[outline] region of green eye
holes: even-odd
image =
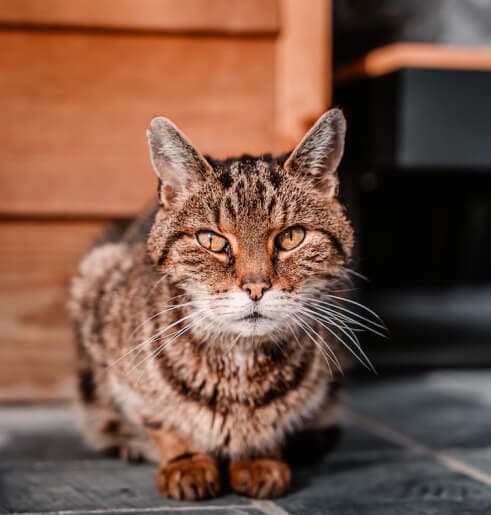
[[[204,248],[212,252],[220,253],[224,250],[228,243],[227,239],[211,231],[199,231],[196,235],[197,240],[200,245]]]
[[[276,239],[276,246],[281,250],[291,250],[295,248],[302,243],[305,237],[306,231],[302,227],[298,226],[294,226],[287,229],[278,235]]]

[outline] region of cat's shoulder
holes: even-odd
[[[134,252],[130,245],[124,242],[118,242],[116,243],[108,243],[97,246],[90,250],[80,263],[79,270],[79,275],[83,277],[89,277],[93,276],[95,280],[116,267],[120,268],[128,266],[133,259]]]
[[[98,289],[103,288],[110,280],[115,271],[126,269],[132,265],[133,256],[130,247],[125,243],[108,243],[96,246],[84,257],[79,266],[78,272],[72,280],[70,287],[70,306],[71,310],[76,309],[76,306],[92,296]]]

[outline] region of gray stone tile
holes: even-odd
[[[7,510],[20,512],[39,511],[85,510],[120,508],[183,507],[184,503],[168,500],[157,493],[154,483],[155,466],[149,465],[129,465],[116,460],[92,460],[69,462],[3,462],[0,466],[0,506],[4,506]],[[247,505],[250,501],[229,495],[210,501],[205,501],[199,506],[214,505]],[[191,502],[190,506],[197,505]]]
[[[491,508],[491,489],[482,484],[455,473],[428,459],[415,457],[403,451],[371,452],[346,454],[338,458],[334,456],[319,467],[298,479],[293,492],[275,502],[291,513],[311,515],[335,513],[350,514],[378,514],[417,513],[440,514],[467,513],[488,513],[480,510]]]
[[[89,451],[83,443],[77,428],[75,409],[68,405],[48,405],[46,406],[8,406],[0,407],[0,460],[17,459],[27,459],[36,461],[45,460],[67,460],[82,459],[99,456],[95,453]]]
[[[275,502],[291,515],[339,514],[422,514],[485,513],[491,505],[491,489],[452,472],[433,462],[415,457],[404,451],[385,451],[373,450],[334,455],[312,470],[298,470],[292,492]],[[46,462],[45,463],[10,462],[0,465],[0,506],[15,512],[110,509],[132,509],[131,513],[139,513],[139,508],[197,508],[184,513],[204,512],[199,508],[207,507],[217,513],[260,513],[245,499],[230,495],[199,504],[174,502],[158,496],[153,485],[154,467],[147,465],[133,466],[114,461]]]
[[[458,397],[451,392],[447,393],[441,388],[435,388],[425,375],[399,379],[381,380],[355,385],[351,388],[347,403],[354,412],[376,419],[432,448],[447,448],[452,447],[475,448],[491,446],[491,418],[488,408],[467,398]]]
[[[390,442],[383,438],[374,434],[347,421],[343,423],[340,441],[333,450],[331,454],[336,457],[338,454],[347,453],[373,451],[377,451],[394,450],[399,449],[399,446]]]
[[[491,503],[486,500],[476,500],[472,499],[463,501],[454,500],[424,501],[418,502],[412,501],[378,502],[376,501],[368,503],[363,501],[359,502],[352,499],[341,502],[334,502],[320,506],[314,506],[311,504],[294,506],[300,511],[290,511],[291,514],[300,515],[488,515],[491,511]]]
[[[442,392],[457,398],[464,399],[485,406],[491,407],[491,372],[488,370],[442,370],[435,371],[425,374],[425,380],[433,391]]]

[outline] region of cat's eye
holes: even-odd
[[[227,239],[211,231],[201,231],[196,234],[197,240],[200,245],[206,249],[210,251],[218,253],[224,251],[228,243]]]
[[[279,234],[276,238],[276,243],[277,247],[281,250],[291,250],[295,248],[302,243],[305,237],[306,231],[302,227],[298,226],[294,226],[285,230]]]

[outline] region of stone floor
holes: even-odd
[[[368,379],[354,383],[349,390],[343,439],[334,451],[315,467],[296,469],[293,490],[285,497],[271,501],[255,501],[227,493],[218,499],[200,503],[173,502],[158,496],[153,486],[154,467],[150,465],[127,465],[86,452],[78,437],[71,408],[63,406],[39,407],[0,407],[0,513],[120,514],[173,513],[257,514],[278,515],[292,514],[391,515],[407,514],[430,515],[480,515],[491,514],[491,373],[486,371],[437,371],[417,375]]]

